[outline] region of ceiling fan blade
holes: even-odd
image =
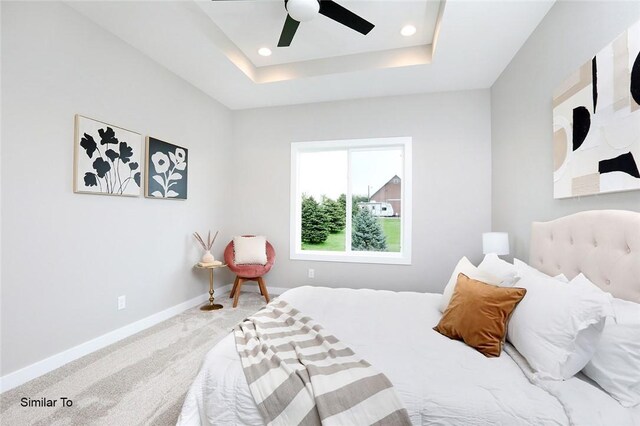
[[[352,29],[365,35],[369,33],[373,29],[375,25],[371,23],[345,8],[332,0],[320,0],[320,6],[319,13]]]
[[[288,14],[283,28],[281,34],[278,44],[278,47],[289,47],[296,32],[300,23],[300,22],[293,19]]]

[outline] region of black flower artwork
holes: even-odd
[[[141,179],[138,162],[132,160],[137,159],[137,150],[134,154],[134,147],[124,140],[120,140],[123,136],[122,132],[116,133],[117,128],[105,125],[97,130],[97,135],[91,130],[84,132],[79,142],[79,146],[84,150],[84,154],[77,154],[89,159],[88,166],[94,170],[84,170],[78,171],[83,176],[82,181],[77,181],[78,186],[84,184],[84,188],[96,188],[90,192],[95,192],[118,195],[126,195],[127,188],[134,185],[140,188]],[[78,120],[90,120],[80,116]],[[96,142],[98,135],[100,143]]]
[[[119,147],[119,157],[124,164],[128,163],[133,154],[133,149],[125,142],[120,142]]]
[[[106,174],[111,170],[111,168],[110,164],[101,157],[98,157],[93,163],[93,167],[96,171],[99,178],[105,178]]]
[[[117,144],[119,140],[115,137],[115,133],[113,129],[110,127],[105,128],[107,129],[99,129],[98,132],[101,138],[101,139],[100,145]]]
[[[83,139],[82,137],[80,145],[86,150],[86,152],[90,159],[93,155],[97,148],[97,145],[92,136],[91,136],[86,133],[85,133]]]
[[[84,178],[84,180],[85,186],[89,187],[94,186],[98,186],[96,174],[90,172],[86,172]]]
[[[119,156],[119,154],[114,151],[115,150],[109,149],[105,152],[105,154],[112,162],[116,160]]]

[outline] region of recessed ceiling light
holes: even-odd
[[[414,35],[416,32],[417,31],[415,26],[411,25],[405,25],[401,30],[401,34],[406,37],[408,37]]]
[[[264,57],[267,57],[271,55],[272,53],[271,49],[270,49],[266,47],[263,47],[258,50],[258,54]]]

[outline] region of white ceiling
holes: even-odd
[[[276,44],[285,16],[278,16],[282,0],[234,1],[225,2],[161,1],[147,1],[120,2],[98,1],[93,2],[79,1],[67,2],[70,6],[231,109],[237,109],[418,93],[487,88],[491,86],[550,8],[555,0],[521,1],[447,0],[434,54],[431,63],[411,61],[389,56],[385,65],[371,56],[408,42],[394,36],[399,42],[383,38],[375,40],[346,29],[322,16],[309,23],[302,23],[293,44],[300,48],[281,54],[274,49],[273,62],[264,61],[254,51],[266,43]],[[387,33],[404,21],[403,14],[413,10],[405,19],[428,25],[426,1],[383,0],[377,1],[352,1],[344,0],[342,4],[370,20]],[[430,41],[424,31],[418,37],[418,45]],[[272,39],[265,41],[265,35],[274,32]],[[336,44],[329,43],[335,37]],[[259,73],[268,70],[269,75]]]
[[[404,1],[338,0],[339,4],[374,24],[375,28],[366,37],[326,17],[320,15],[311,21],[301,23],[290,47],[278,49],[277,44],[286,16],[286,11],[283,0],[262,1],[215,1],[199,2],[198,4],[211,19],[238,47],[256,67],[349,55],[359,53],[431,44],[434,35],[440,2],[435,0],[415,1]],[[399,31],[406,24],[413,24],[419,30],[412,37],[403,37]],[[257,54],[259,47],[269,47],[273,53],[268,59]]]

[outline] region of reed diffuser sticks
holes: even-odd
[[[212,247],[218,235],[219,231],[216,231],[215,235],[214,236],[212,240],[211,237],[211,231],[209,231],[208,234],[207,239],[205,244],[205,242],[198,232],[194,232],[194,236],[203,249],[203,250],[207,251],[211,250]]]

